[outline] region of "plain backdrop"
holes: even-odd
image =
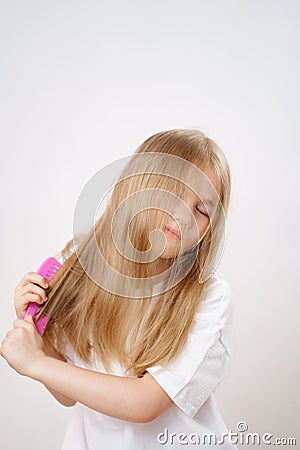
[[[0,336],[1,342],[14,321],[13,294],[15,286],[27,271],[36,271],[41,261],[59,251],[72,236],[72,220],[77,199],[85,184],[102,167],[116,159],[133,153],[139,144],[156,132],[174,128],[198,128],[214,139],[226,154],[232,171],[232,196],[227,228],[227,240],[220,267],[234,292],[234,328],[230,376],[217,389],[216,395],[226,426],[237,432],[237,422],[247,422],[249,432],[271,433],[276,437],[297,437],[299,447],[299,280],[298,276],[299,220],[298,182],[299,162],[299,30],[300,8],[298,1],[200,1],[196,0],[138,1],[20,1],[0,2],[0,147],[1,245]],[[0,357],[0,449],[16,450],[48,450],[59,450],[67,422],[72,410],[57,403],[42,384],[18,374]]]

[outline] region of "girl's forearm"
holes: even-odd
[[[73,406],[76,404],[76,400],[74,400],[58,392],[53,389],[51,389],[46,386],[47,390],[53,395],[58,402],[65,406],[69,406],[67,407]]]
[[[74,366],[68,363],[45,355],[37,365],[32,370],[30,377],[41,382],[50,390],[56,391],[64,396],[79,402],[101,413],[117,418],[128,421],[144,423],[148,421],[148,413],[143,404],[143,391],[142,378],[132,378],[101,373],[91,370]]]
[[[76,401],[46,386],[46,387],[50,393],[54,396],[57,401],[65,406],[74,406],[76,402]],[[47,342],[45,342],[44,345],[44,351],[46,355],[57,359],[62,361],[66,361],[65,360],[54,348],[54,347]]]

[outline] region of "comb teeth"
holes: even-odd
[[[37,271],[38,274],[42,276],[48,281],[49,281],[56,272],[61,266],[61,265],[55,258],[51,257],[49,257],[43,262]]]

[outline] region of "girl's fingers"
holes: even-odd
[[[10,336],[14,331],[13,330],[9,330],[6,334],[6,337]]]
[[[40,305],[44,304],[48,299],[45,290],[49,287],[49,283],[40,275],[34,272],[27,272],[23,277],[15,289],[14,296],[14,305],[17,317],[19,318],[23,318],[25,310],[30,302],[34,302]]]
[[[49,285],[48,282],[40,275],[34,272],[27,272],[23,277],[19,283],[19,284],[17,285],[21,287],[26,285],[31,282],[39,285],[45,289],[50,286]]]
[[[15,319],[17,320],[14,320],[13,324],[14,328],[18,328],[22,327],[26,329],[31,329],[32,325],[32,323],[28,322],[25,320],[19,319]],[[13,333],[13,330],[12,331]]]
[[[26,293],[25,295],[24,293],[23,299],[27,302],[22,302],[22,304],[25,303],[35,302],[36,303],[42,304],[47,300],[43,298],[42,298],[37,294],[30,293]]]
[[[20,292],[20,295],[24,295],[24,296],[29,293],[30,294],[36,294],[40,296],[43,301],[46,301],[47,297],[46,292],[40,287],[32,283],[30,283],[25,286],[25,288],[24,286]]]

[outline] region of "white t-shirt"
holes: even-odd
[[[78,402],[73,408],[73,412],[66,430],[61,450],[140,450],[175,449],[216,448],[224,450],[236,450],[237,446],[232,443],[226,434],[228,430],[218,409],[214,393],[217,387],[227,376],[230,370],[230,350],[232,318],[232,292],[230,286],[219,271],[215,271],[210,279],[206,297],[200,302],[199,309],[195,316],[193,325],[180,356],[166,367],[154,366],[146,369],[175,402],[167,410],[149,423],[129,422],[100,413]],[[107,373],[100,362],[89,366],[82,361],[68,344],[66,355],[67,361],[78,366]],[[124,375],[124,369],[115,362],[113,369],[115,375]],[[208,433],[205,441],[202,433]],[[212,433],[211,442],[208,435]]]

